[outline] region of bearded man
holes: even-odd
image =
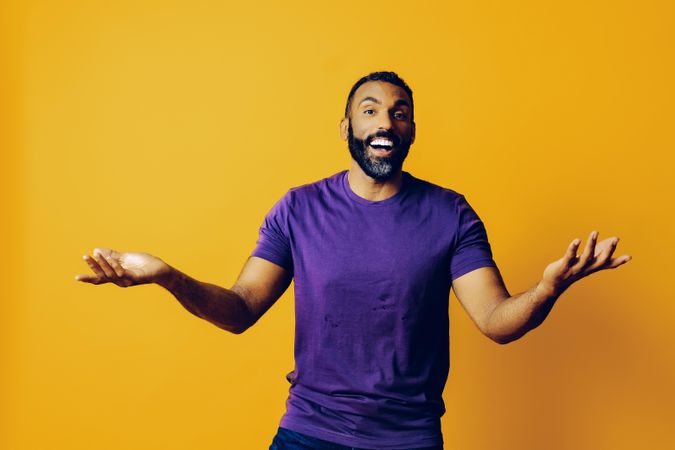
[[[630,256],[612,257],[619,239],[614,237],[598,242],[598,233],[593,231],[579,256],[580,239],[575,239],[560,259],[548,265],[537,283],[527,291],[512,296],[507,290],[494,261],[484,224],[462,194],[417,178],[401,169],[415,136],[413,97],[411,88],[394,72],[374,72],[358,80],[349,93],[339,132],[352,153],[352,167],[318,181],[290,189],[271,209],[260,226],[258,242],[231,290],[196,280],[151,255],[98,248],[84,258],[95,274],[76,276],[81,281],[96,284],[111,282],[121,286],[155,282],[170,291],[188,311],[232,333],[241,333],[257,322],[294,280],[296,324],[295,335],[295,368],[287,376],[290,386],[284,414],[270,449],[442,449],[441,417],[445,411],[442,395],[449,371],[449,329],[448,302],[451,288],[481,333],[501,345],[515,340],[542,323],[561,294],[573,283],[594,272],[619,266],[630,260]]]

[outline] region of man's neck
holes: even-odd
[[[348,182],[351,189],[358,196],[370,201],[381,201],[393,196],[401,190],[402,182],[402,170],[400,169],[389,179],[385,181],[379,181],[367,175],[354,160],[348,174]]]

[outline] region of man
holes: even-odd
[[[257,245],[231,290],[197,281],[147,253],[118,253],[109,249],[95,249],[92,256],[84,256],[95,275],[78,275],[78,280],[95,284],[111,282],[121,286],[155,282],[169,290],[190,312],[234,333],[242,333],[259,319],[295,280],[296,324],[295,354],[296,368],[286,376],[291,385],[285,413],[271,449],[323,448],[420,449],[442,448],[440,418],[446,410],[441,396],[449,372],[448,303],[450,287],[481,332],[501,345],[517,339],[544,321],[558,297],[573,283],[598,270],[614,268],[630,260],[628,255],[612,258],[619,238],[609,238],[597,243],[597,232],[592,233],[579,256],[580,239],[573,240],[563,257],[547,266],[540,281],[528,291],[511,297],[494,262],[483,223],[460,193],[418,179],[401,169],[415,136],[413,97],[410,87],[393,72],[375,72],[357,81],[349,94],[339,133],[347,143],[353,160],[351,168],[310,184],[290,189],[265,217]]]

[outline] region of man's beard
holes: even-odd
[[[367,137],[364,141],[353,136],[353,130],[350,121],[348,131],[348,144],[351,155],[365,173],[369,176],[379,181],[385,181],[391,178],[401,167],[408,154],[411,142],[405,139],[399,139],[393,132],[379,131],[374,135]],[[391,139],[394,145],[390,156],[379,157],[369,155],[368,146],[372,140],[378,137],[382,137]]]

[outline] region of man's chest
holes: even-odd
[[[296,220],[292,225],[291,247],[295,269],[296,284],[311,285],[316,288],[370,292],[377,296],[387,296],[393,293],[411,290],[424,290],[430,285],[444,283],[449,275],[449,265],[455,233],[453,221],[444,220],[432,211],[421,211],[414,208],[399,211],[357,210],[347,212],[328,208]]]

